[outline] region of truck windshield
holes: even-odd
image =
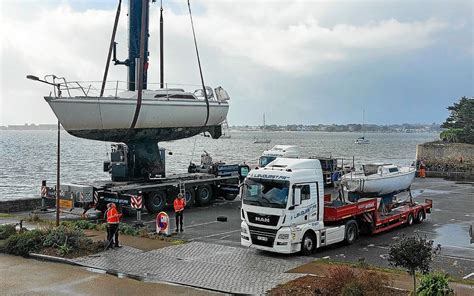
[[[246,180],[243,186],[243,202],[244,204],[261,206],[266,207],[282,208],[286,208],[288,198],[289,188],[289,182],[287,181],[268,180],[258,179],[246,179]]]
[[[277,158],[274,156],[261,156],[259,160],[259,165],[260,167],[264,167]]]

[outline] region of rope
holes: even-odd
[[[209,103],[207,95],[206,89],[202,72],[202,68],[201,66],[199,53],[197,44],[195,32],[192,15],[190,4],[190,0],[188,0],[188,6],[191,23],[195,47],[197,58],[199,69],[200,74],[201,82],[203,89],[206,105],[207,110],[205,124],[204,122],[203,129],[206,127],[209,119]]]

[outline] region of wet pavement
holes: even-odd
[[[148,283],[126,278],[121,278],[111,275],[89,271],[83,268],[59,263],[46,262],[32,259],[27,259],[20,257],[0,254],[0,272],[1,286],[0,295],[117,295],[219,295],[210,291],[199,290],[189,287],[185,287],[173,285],[156,283]]]
[[[387,232],[372,236],[368,235],[361,236],[354,244],[349,246],[338,244],[320,249],[312,257],[317,258],[329,257],[337,260],[354,261],[364,260],[368,263],[383,267],[389,266],[386,258],[388,251],[389,245],[402,235],[410,236],[416,233],[434,241],[434,245],[441,244],[442,248],[433,265],[434,269],[444,271],[458,277],[465,277],[474,272],[474,245],[471,241],[469,230],[472,224],[474,228],[474,183],[449,181],[441,179],[429,178],[425,179],[416,179],[412,186],[412,192],[416,201],[423,201],[428,198],[433,200],[433,211],[422,224],[416,224],[410,227],[400,227]],[[176,235],[173,237],[194,241],[208,242],[228,246],[240,247],[240,200],[230,201],[218,200],[213,204],[207,207],[187,209],[184,215],[185,232]],[[150,227],[154,228],[153,216],[145,214],[143,218]],[[227,216],[228,222],[222,222],[217,221],[217,216]],[[174,230],[174,221],[173,214],[171,211],[171,226]],[[470,278],[474,280],[474,273]]]
[[[255,250],[225,246],[201,242],[192,242],[183,245],[173,246],[146,252],[129,247],[124,247],[118,250],[111,250],[95,255],[70,260],[80,265],[91,268],[119,274],[149,282],[166,282],[226,293],[260,295],[279,284],[298,278],[303,274],[285,272],[313,260],[311,258],[293,256],[290,261],[281,256],[275,256],[271,254],[261,254]]]

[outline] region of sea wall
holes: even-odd
[[[29,211],[41,208],[42,207],[41,198],[24,198],[26,199],[22,199],[10,200],[0,201],[0,213],[7,213],[18,212]],[[49,206],[54,205],[54,200],[52,201],[46,201],[46,205]]]
[[[474,179],[474,145],[470,144],[437,142],[431,142],[417,145],[416,156],[417,161],[422,161],[425,163],[428,177],[448,177],[464,179]]]

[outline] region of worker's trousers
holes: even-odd
[[[176,225],[176,233],[179,230],[183,231],[183,211],[180,211],[175,213]]]
[[[119,229],[119,224],[117,223],[113,223],[111,224],[107,224],[107,241],[108,241],[110,246],[119,246],[119,242],[118,238],[119,236],[119,232],[118,227]]]

